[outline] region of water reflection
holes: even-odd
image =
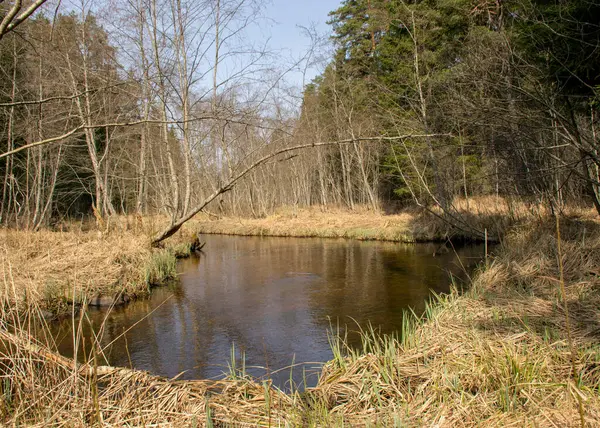
[[[433,258],[437,245],[406,245],[393,243],[311,239],[206,236],[205,255],[198,259],[185,260],[180,264],[181,280],[180,285],[156,290],[151,299],[135,302],[108,315],[101,311],[90,311],[88,315],[96,332],[105,319],[102,340],[104,347],[128,330],[123,337],[107,348],[108,364],[130,366],[168,377],[180,376],[184,379],[220,377],[227,369],[233,342],[239,354],[245,352],[247,366],[254,366],[247,371],[256,376],[269,374],[277,385],[283,386],[290,376],[289,370],[273,372],[294,362],[322,363],[332,357],[326,334],[332,320],[356,329],[355,321],[364,326],[369,322],[387,332],[400,330],[403,310],[408,307],[421,311],[431,291],[446,292],[449,287],[449,272],[460,277],[463,270],[453,250]],[[71,321],[54,326],[54,334],[61,352],[73,356]],[[477,246],[457,250],[463,264],[469,269],[482,258],[483,249]],[[291,375],[298,384],[303,379],[302,367],[296,367]],[[307,364],[309,370],[319,364]]]

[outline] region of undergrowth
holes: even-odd
[[[493,260],[474,274],[470,290],[435,296],[423,314],[405,313],[402,330],[394,335],[380,335],[374,327],[363,326],[361,348],[352,348],[337,328],[330,336],[333,359],[325,364],[316,387],[284,393],[265,381],[253,380],[246,372],[244,363],[236,362],[233,348],[228,378],[220,381],[170,381],[140,371],[100,366],[101,349],[89,356],[88,364],[78,365],[57,355],[51,343],[41,343],[31,338],[27,322],[6,309],[1,315],[0,373],[3,380],[1,422],[8,424],[71,426],[98,424],[109,426],[135,425],[210,426],[435,426],[581,426],[578,403],[582,401],[585,426],[598,426],[600,415],[600,271],[600,228],[595,221],[579,217],[566,219],[561,223],[563,272],[566,300],[561,295],[556,233],[552,221],[539,221],[509,233]],[[571,352],[567,342],[564,299],[569,310],[575,356],[576,378],[572,376]],[[171,262],[164,255],[156,256],[156,270],[168,274]],[[4,290],[16,288],[9,275],[4,275]],[[40,312],[32,304],[28,312],[32,318]]]
[[[151,287],[163,284],[177,277],[176,259],[191,256],[192,233],[184,231],[173,237],[164,248],[154,249],[150,247],[150,236],[162,224],[153,217],[136,223],[125,219],[112,219],[110,230],[98,231],[83,225],[69,225],[62,230],[43,230],[38,232],[0,229],[0,264],[4,281],[0,283],[0,291],[4,304],[24,309],[33,304],[52,314],[68,314],[73,305],[79,306],[103,296],[109,297],[120,296],[138,297],[147,295]]]

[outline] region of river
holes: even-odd
[[[220,378],[227,370],[234,348],[237,367],[241,367],[243,354],[247,372],[254,376],[271,378],[276,385],[287,389],[290,377],[297,386],[314,385],[321,364],[332,357],[327,335],[331,327],[348,326],[350,345],[358,345],[357,329],[371,324],[385,333],[401,330],[403,311],[410,307],[416,312],[422,311],[432,292],[441,293],[449,291],[450,273],[464,282],[466,275],[483,257],[483,246],[451,247],[434,256],[440,244],[404,244],[384,242],[363,242],[338,239],[253,237],[209,235],[202,238],[206,243],[203,254],[180,262],[180,281],[170,286],[155,289],[149,299],[139,300],[111,311],[90,309],[83,329],[89,345],[91,331],[100,332],[102,345],[107,346],[105,363],[145,370],[158,375],[183,379]],[[72,320],[65,320],[52,326],[52,333],[62,354],[74,356]],[[81,359],[88,351],[82,347],[78,352]]]

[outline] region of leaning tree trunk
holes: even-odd
[[[353,144],[358,141],[365,142],[376,142],[400,140],[404,140],[408,138],[430,138],[440,136],[435,134],[421,134],[417,135],[404,135],[385,137],[369,137],[329,142],[322,142],[303,144],[280,149],[270,153],[262,157],[255,161],[235,175],[229,177],[228,181],[223,185],[216,189],[213,193],[206,197],[198,204],[191,208],[189,212],[172,221],[171,224],[152,238],[151,243],[154,246],[158,246],[161,242],[177,233],[185,223],[191,219],[200,212],[210,203],[222,194],[231,190],[241,179],[260,166],[266,163],[273,158],[279,155],[290,152],[305,149],[333,145],[343,145]]]

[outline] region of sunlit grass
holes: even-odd
[[[10,291],[0,283],[0,290],[13,306],[37,304],[45,310],[55,314],[68,314],[72,305],[80,305],[99,296],[112,296],[117,295],[140,296],[147,295],[151,286],[160,285],[176,277],[176,259],[191,256],[191,235],[188,231],[175,235],[163,249],[152,249],[149,242],[154,219],[143,219],[141,225],[125,218],[116,218],[111,221],[109,230],[100,231],[83,224],[67,224],[64,231],[41,230],[37,232],[6,229],[0,229],[0,261],[5,277],[11,284]]]
[[[31,340],[30,323],[11,308],[12,290],[21,290],[11,278],[10,266],[4,263],[3,309],[0,319],[0,373],[3,379],[0,394],[0,422],[9,425],[81,426],[101,422],[106,426],[170,424],[180,426],[441,426],[578,426],[578,400],[583,401],[585,422],[592,427],[600,418],[600,387],[599,306],[600,226],[587,220],[575,219],[562,225],[567,304],[572,318],[577,377],[573,379],[561,297],[557,290],[556,239],[551,226],[541,221],[511,233],[493,260],[474,274],[469,290],[461,294],[455,289],[447,295],[434,295],[421,314],[406,310],[400,332],[384,336],[372,325],[356,326],[361,339],[358,346],[349,346],[346,330],[332,323],[329,338],[333,358],[324,365],[315,388],[294,385],[291,373],[289,394],[272,386],[269,380],[249,377],[244,355],[234,346],[224,381],[171,381],[134,370],[101,367],[101,352],[88,356],[89,362],[78,366],[58,355],[50,340],[44,344]],[[152,251],[152,276],[172,275],[174,255],[167,250]],[[38,301],[26,294],[19,304],[27,306],[26,315],[42,323]],[[61,287],[47,291],[60,296]],[[128,259],[122,254],[118,260],[122,263]]]
[[[144,269],[145,277],[145,281],[148,286],[158,285],[163,283],[168,280],[176,278],[177,274],[177,258],[172,250],[162,249],[152,253],[146,264]]]

